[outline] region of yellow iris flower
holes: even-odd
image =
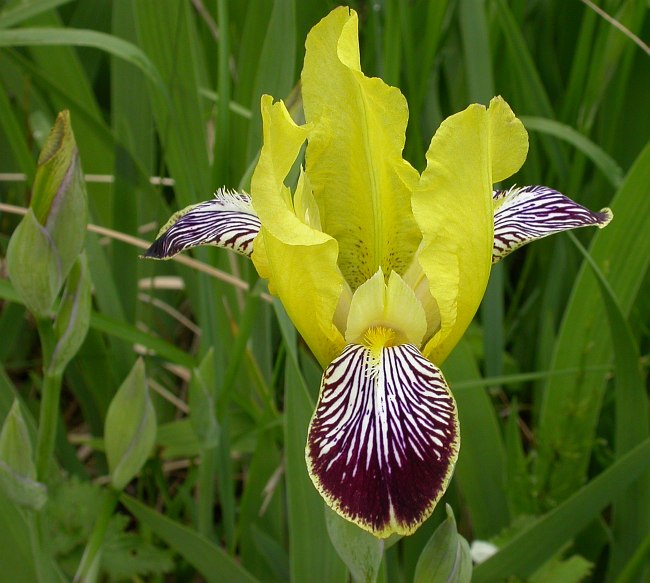
[[[178,212],[164,228],[146,256],[164,259],[193,246],[210,243],[248,254],[325,370],[318,404],[311,422],[306,450],[307,466],[314,484],[328,504],[343,516],[379,537],[411,533],[430,515],[449,482],[459,449],[459,431],[455,402],[438,367],[456,345],[477,311],[488,281],[491,264],[524,243],[561,230],[591,224],[603,226],[612,218],[607,209],[594,214],[554,190],[539,186],[493,192],[493,184],[508,178],[520,168],[527,156],[528,140],[524,127],[501,97],[494,98],[487,107],[475,104],[445,120],[434,135],[426,155],[427,165],[421,175],[402,156],[409,109],[400,90],[361,73],[356,12],[339,7],[317,24],[308,35],[301,83],[306,124],[295,124],[283,103],[264,95],[261,102],[264,144],[251,183],[251,196],[219,190],[215,199]],[[285,183],[305,144],[304,163],[294,192]]]

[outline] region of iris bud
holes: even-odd
[[[469,583],[472,575],[472,561],[468,543],[457,531],[456,522],[451,507],[446,505],[447,519],[442,522],[431,537],[423,550],[417,563],[414,578],[414,583],[422,583],[432,581],[455,581],[459,583]]]
[[[157,427],[155,410],[151,401],[145,378],[145,370],[142,358],[138,360],[114,397],[109,407],[105,423],[105,445],[112,485],[116,490],[122,490],[141,469],[151,452],[156,438]]]
[[[91,306],[91,286],[87,261],[85,254],[81,254],[73,266],[68,277],[61,302],[57,312],[54,328],[56,343],[50,364],[50,373],[55,374],[61,374],[68,363],[80,348],[86,336],[89,327]]]
[[[87,195],[77,147],[70,123],[69,112],[65,111],[59,114],[39,156],[32,194],[31,206],[12,236],[7,252],[8,271],[12,284],[29,310],[38,317],[46,317],[69,272],[83,247],[87,222]]]
[[[47,490],[44,484],[36,481],[36,469],[32,457],[32,448],[28,430],[20,409],[19,403],[16,399],[5,420],[0,433],[0,488],[15,504],[34,509],[39,509],[45,504],[47,497]]]

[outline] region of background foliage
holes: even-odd
[[[57,464],[49,479],[44,559],[35,557],[29,515],[0,495],[0,563],[7,580],[35,581],[38,561],[46,560],[54,581],[71,579],[107,495],[104,423],[111,398],[142,354],[158,422],[155,452],[119,500],[102,546],[101,571],[108,580],[239,581],[347,581],[347,570],[328,539],[324,508],[304,469],[304,443],[321,373],[277,303],[270,302],[249,263],[222,250],[200,250],[194,255],[202,266],[140,261],[137,253],[174,210],[205,199],[220,185],[247,188],[260,146],[259,96],[264,92],[286,100],[299,116],[299,75],[307,31],[336,4],[314,0],[161,0],[9,0],[0,5],[0,173],[0,248],[3,256],[19,218],[8,205],[28,207],[37,154],[59,110],[69,109],[86,177],[92,223],[110,231],[89,230],[85,245],[94,290],[90,332],[65,372],[55,456]],[[443,368],[459,404],[463,444],[457,470],[446,499],[455,511],[459,531],[469,540],[491,540],[500,551],[475,569],[472,581],[644,581],[650,555],[650,442],[648,438],[648,396],[650,213],[650,51],[636,40],[650,38],[649,8],[644,0],[600,0],[599,6],[627,29],[622,31],[582,2],[525,0],[386,0],[352,3],[360,15],[362,68],[403,90],[411,108],[405,156],[421,170],[428,141],[443,117],[501,93],[530,130],[530,156],[515,182],[550,185],[593,209],[611,205],[615,218],[607,229],[553,237],[527,247],[496,267],[478,319]],[[40,342],[33,322],[5,277],[0,284],[0,421],[18,397],[34,436],[42,386]],[[428,580],[418,559],[445,512],[442,504],[419,532],[387,549],[378,576],[380,581]]]

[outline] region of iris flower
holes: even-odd
[[[511,176],[523,165],[528,149],[527,132],[503,99],[496,96],[487,107],[475,104],[445,120],[434,135],[426,155],[427,167],[421,174],[402,158],[408,116],[407,101],[398,89],[361,73],[356,12],[339,7],[317,24],[308,35],[301,83],[306,124],[296,125],[283,103],[262,96],[263,145],[248,194],[219,190],[212,200],[184,209],[172,217],[146,254],[163,260],[196,245],[218,245],[249,256],[324,369],[319,398],[309,429],[305,458],[312,481],[326,502],[341,515],[379,537],[411,533],[429,516],[448,485],[459,451],[459,427],[455,402],[439,367],[470,324],[485,292],[492,264],[525,243],[563,230],[588,225],[605,226],[611,218],[611,211],[591,212],[556,191],[540,186],[493,190],[493,185]],[[305,144],[304,159],[294,192],[285,184]]]

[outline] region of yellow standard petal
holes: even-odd
[[[302,74],[302,92],[306,120],[313,125],[306,153],[306,168],[320,212],[322,229],[339,242],[339,267],[353,291],[375,274],[380,267],[387,278],[392,271],[403,274],[412,260],[421,238],[410,207],[410,195],[418,180],[417,172],[402,158],[408,114],[406,100],[397,88],[389,87],[381,79],[365,77],[360,69],[357,14],[347,8],[338,8],[316,25],[307,37],[305,62]]]
[[[345,283],[337,267],[338,245],[333,238],[305,224],[304,218],[296,216],[290,190],[283,184],[309,132],[309,127],[295,125],[282,101],[273,105],[271,96],[263,96],[262,101],[264,144],[251,183],[251,194],[254,208],[263,226],[255,242],[252,258],[261,276],[268,277],[271,291],[279,297],[294,325],[310,347],[322,366],[326,366],[343,348],[345,339],[333,323],[334,314]],[[300,188],[308,188],[308,181],[300,180]],[[300,192],[300,200],[309,200],[307,194]]]
[[[427,154],[427,166],[412,199],[413,212],[422,232],[424,242],[419,261],[429,281],[430,290],[438,305],[440,313],[440,329],[426,345],[423,355],[440,365],[458,341],[471,321],[483,297],[490,272],[493,241],[493,219],[492,186],[495,179],[504,179],[517,170],[524,161],[527,150],[527,135],[521,123],[515,118],[507,104],[500,98],[494,98],[488,109],[476,104],[444,121],[433,138]]]

